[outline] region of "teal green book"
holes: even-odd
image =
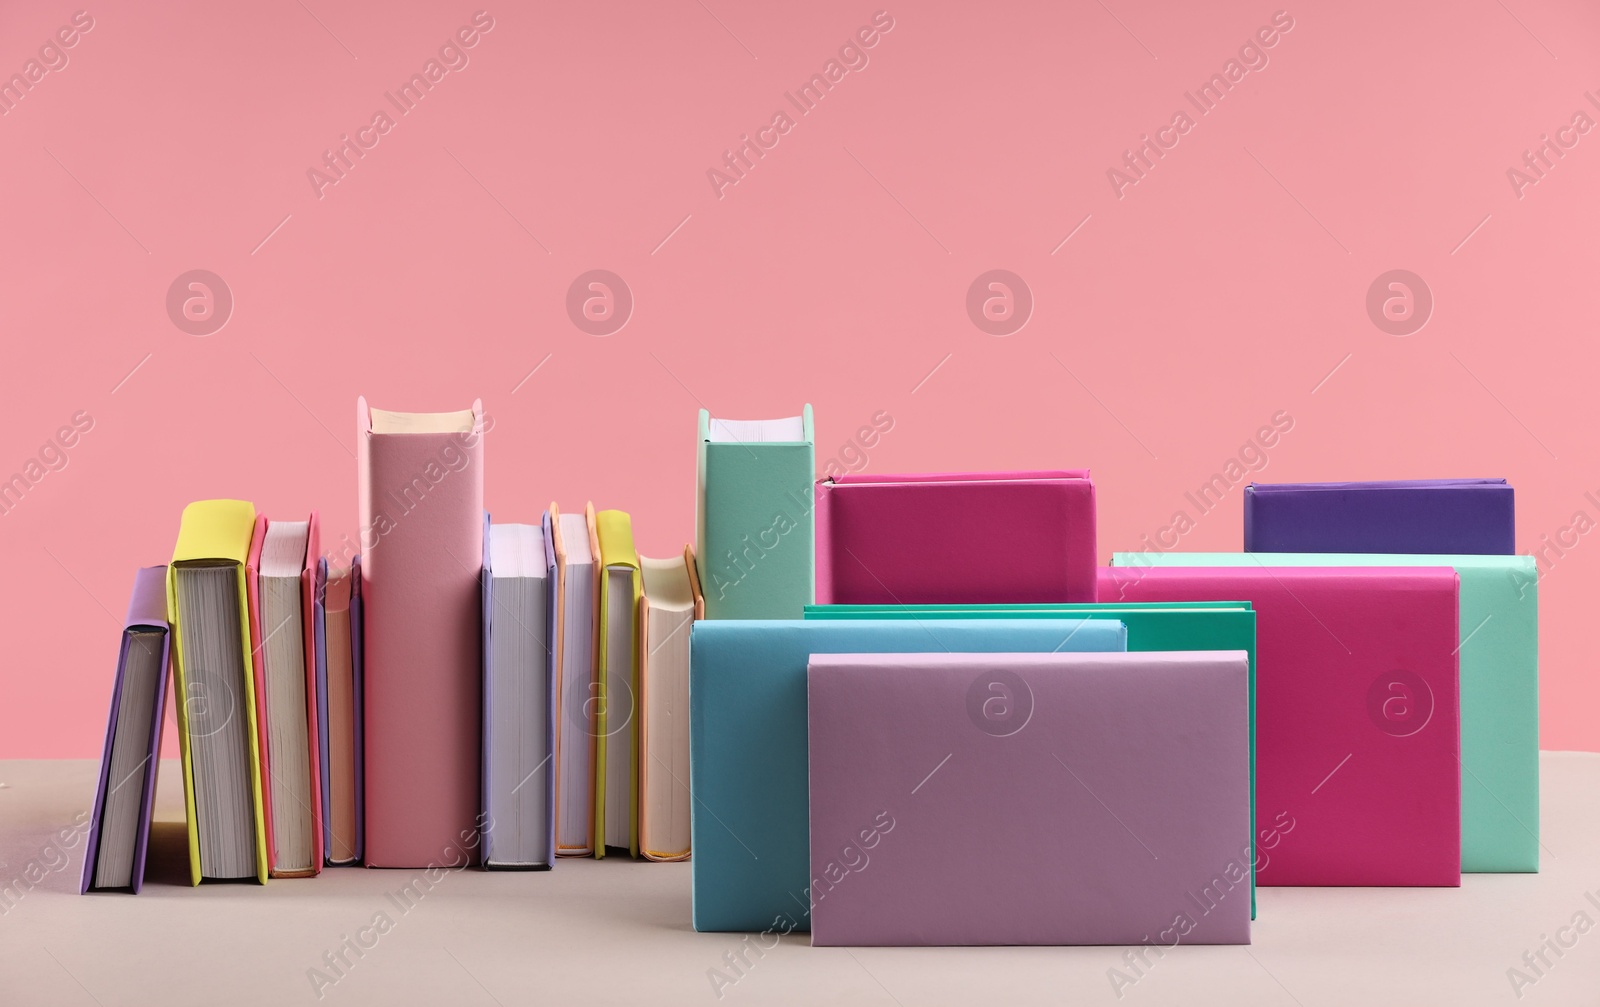
[[[704,409],[699,411],[695,549],[708,619],[800,619],[803,607],[814,600],[814,509],[815,457],[812,409],[808,403],[799,416],[773,420],[730,420],[714,418]]]
[[[1459,686],[1462,777],[1461,872],[1466,873],[1533,873],[1539,871],[1538,716],[1538,599],[1536,562],[1528,556],[1384,554],[1239,553],[1115,553],[1113,566],[1244,566],[1252,564],[1273,567],[1366,566],[1452,566],[1460,578]]]
[[[1071,618],[1118,620],[1125,625],[1128,652],[1208,650],[1243,650],[1249,654],[1251,798],[1252,844],[1261,841],[1255,832],[1256,614],[1248,602],[1210,601],[1206,602],[1062,603],[1001,605],[807,605],[804,611],[805,619],[988,619]],[[1259,865],[1270,850],[1253,850],[1253,862]],[[1255,887],[1252,873],[1252,920],[1255,916]]]

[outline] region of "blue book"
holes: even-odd
[[[812,653],[990,653],[1125,652],[1127,633],[1121,621],[1070,619],[894,619],[825,621],[697,620],[691,630],[690,676],[693,922],[697,931],[806,931],[810,930],[807,666]],[[991,708],[981,690],[971,705],[974,730],[990,730],[981,720]],[[1026,697],[1005,697],[1019,709],[1026,705]],[[884,718],[906,713],[884,710]]]

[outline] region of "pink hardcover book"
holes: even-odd
[[[433,865],[455,866],[478,861],[481,734],[481,575],[483,551],[483,412],[481,403],[450,413],[398,413],[369,408],[364,398],[358,400],[358,501],[363,550],[361,562],[364,646],[365,864],[370,867],[424,868]]]
[[[1095,488],[1087,470],[919,475],[847,475],[819,481],[816,487],[816,596],[818,604],[896,604],[1093,602],[1095,598],[1096,529]]]
[[[271,877],[275,842],[272,802],[270,755],[264,686],[264,671],[261,657],[263,636],[261,631],[259,578],[260,558],[268,522],[266,515],[257,513],[245,565],[248,625],[256,711],[257,747],[261,785],[261,816]]]
[[[1460,791],[1458,661],[1458,577],[1453,568],[1117,567],[1099,570],[1101,601],[1248,601],[1257,612],[1257,883],[1266,886],[1458,886],[1460,882]]]
[[[809,660],[810,889],[813,945],[1249,944],[1251,854],[1248,654],[1243,651],[1145,653],[1025,653],[815,654]]]
[[[323,825],[321,795],[319,721],[317,710],[317,660],[315,630],[316,608],[316,568],[320,550],[319,519],[316,510],[308,516],[307,543],[299,577],[301,588],[301,643],[305,672],[305,707],[302,712],[307,738],[308,800],[304,803],[309,816],[312,857],[308,866],[292,869],[279,867],[279,836],[275,835],[269,704],[269,686],[263,649],[267,636],[288,629],[262,626],[261,556],[270,519],[258,514],[246,563],[246,582],[257,717],[258,748],[262,786],[262,817],[269,859],[269,876],[275,878],[310,877],[320,873],[323,862]]]

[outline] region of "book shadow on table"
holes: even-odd
[[[182,821],[158,821],[151,822],[146,854],[143,882],[145,886],[166,886],[191,888],[187,825]],[[258,884],[254,877],[227,881],[209,880],[207,884]],[[107,890],[126,893],[128,888]]]
[[[186,823],[179,821],[152,821],[147,849],[145,871],[145,884],[191,887],[187,829]]]

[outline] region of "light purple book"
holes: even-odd
[[[166,696],[170,634],[167,619],[166,566],[152,566],[138,570],[122,634],[95,800],[87,838],[81,891],[127,889],[137,894],[142,886],[155,791]]]
[[[355,862],[360,862],[364,856],[365,791],[364,728],[364,606],[361,592],[362,578],[362,557],[358,554],[352,558],[351,576],[350,628],[352,649],[354,741],[355,783]]]
[[[812,939],[813,945],[1153,945],[1250,943],[1251,852],[1248,659],[1244,651],[1010,654],[814,654],[808,667]]]
[[[555,670],[551,632],[557,582],[549,511],[538,525],[492,525],[485,511],[482,571],[482,762],[480,796],[483,865],[490,870],[550,870],[555,862],[554,739]],[[495,567],[496,543],[501,543],[502,557],[512,559],[512,566]],[[536,541],[534,557],[521,553]],[[540,595],[531,611],[527,604]]]
[[[316,692],[315,698],[318,724],[318,761],[317,770],[320,780],[321,819],[323,836],[324,866],[333,866],[333,839],[331,782],[330,777],[330,726],[328,706],[328,679],[327,610],[326,598],[329,575],[329,565],[326,555],[317,559],[314,583],[313,620]]]

